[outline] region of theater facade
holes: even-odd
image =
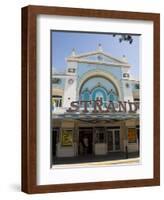
[[[52,128],[52,152],[54,157],[73,157],[92,154],[93,155],[106,155],[110,152],[139,152],[140,135],[139,104],[140,99],[139,90],[140,87],[139,80],[135,80],[131,75],[130,70],[132,66],[128,62],[127,58],[124,56],[121,58],[116,58],[103,50],[100,43],[96,51],[78,54],[75,49],[72,50],[72,54],[67,58],[67,65],[64,73],[52,72],[52,118],[51,122]]]

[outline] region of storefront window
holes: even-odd
[[[73,130],[69,129],[70,130],[66,129],[63,129],[62,132],[61,145],[64,146],[72,146],[73,144]]]
[[[137,143],[137,137],[136,132],[136,128],[128,128],[128,143]]]
[[[53,107],[57,108],[55,107],[62,107],[62,96],[54,96],[52,97],[52,101]]]
[[[104,143],[105,141],[105,129],[103,128],[97,128],[96,131],[96,143]]]

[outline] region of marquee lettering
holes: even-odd
[[[70,107],[65,111],[70,112],[81,112],[86,113],[90,112],[92,113],[96,113],[119,112],[131,113],[135,113],[138,111],[139,107],[139,102],[121,101],[114,102],[110,101],[104,103],[102,100],[95,100],[91,101],[73,101],[70,103]]]

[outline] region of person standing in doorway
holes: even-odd
[[[88,152],[89,142],[88,137],[84,136],[83,141],[83,145],[84,149],[83,147],[83,153],[86,155]]]

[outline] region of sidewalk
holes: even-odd
[[[140,160],[140,158],[131,158],[129,159],[118,160],[112,161],[92,162],[87,163],[86,161],[86,163],[70,164],[69,164],[53,165],[52,168],[55,169],[70,168],[74,168],[89,167],[105,167],[120,165],[136,164],[139,164]]]
[[[126,154],[123,152],[112,152],[107,155],[85,155],[74,157],[56,158],[54,158],[55,162],[53,164],[53,168],[65,168],[70,167],[68,168],[77,167],[85,167],[102,166],[119,165],[134,164],[138,164],[140,160],[138,153],[139,152],[130,153],[128,154],[128,158],[126,158]]]

